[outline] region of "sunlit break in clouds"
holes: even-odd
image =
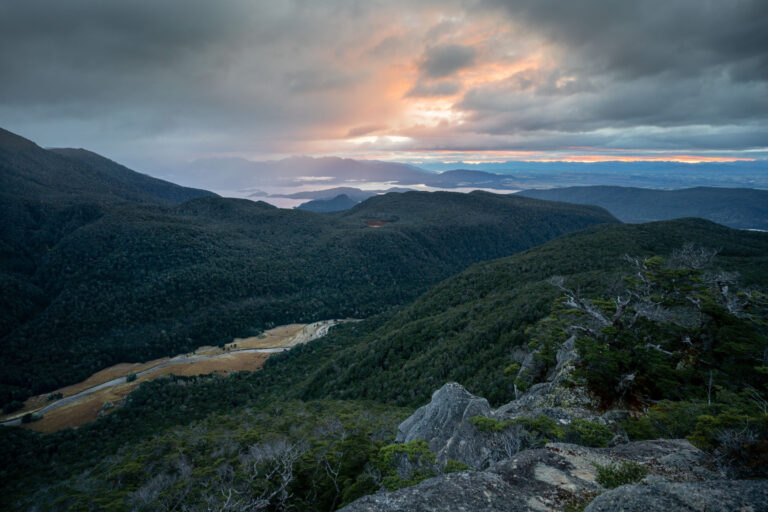
[[[652,0],[629,2],[598,0],[368,2],[354,1],[229,1],[188,0],[113,2],[90,0],[7,1],[0,9],[0,125],[49,146],[84,146],[147,172],[198,158],[238,156],[259,161],[293,155],[333,155],[365,159],[488,162],[512,159],[539,161],[653,161],[712,162],[767,158],[768,148],[768,1]]]

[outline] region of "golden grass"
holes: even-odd
[[[260,336],[245,338],[236,338],[223,349],[213,346],[201,346],[188,355],[205,356],[219,356],[204,361],[175,363],[142,376],[130,383],[122,383],[87,395],[73,402],[46,413],[43,419],[33,423],[24,425],[24,427],[43,432],[51,432],[64,428],[79,426],[96,419],[105,402],[117,403],[142,382],[170,374],[189,376],[209,374],[215,372],[224,374],[235,371],[255,371],[262,367],[269,354],[231,352],[238,350],[289,347],[306,340],[308,333],[307,324],[287,324],[266,331]],[[84,381],[47,393],[29,398],[22,409],[2,418],[2,420],[17,418],[27,413],[36,411],[50,404],[47,398],[50,394],[61,393],[63,397],[68,397],[108,381],[144,371],[168,362],[172,359],[167,357],[141,363],[121,363],[95,373]]]
[[[261,368],[269,355],[261,353],[240,353],[238,354],[228,354],[209,360],[169,365],[154,372],[144,375],[129,383],[123,383],[97,391],[71,403],[50,411],[40,420],[33,423],[24,424],[23,427],[42,432],[50,433],[65,428],[77,427],[96,420],[105,403],[110,402],[116,404],[143,382],[156,379],[171,374],[187,376],[203,375],[213,373],[227,374],[236,371],[254,371]]]

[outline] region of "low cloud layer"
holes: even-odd
[[[446,153],[484,157],[499,152],[524,152],[530,158],[558,157],[574,153],[659,152],[768,157],[768,3],[761,0],[650,0],[636,3],[607,0],[486,0],[407,2],[361,2],[352,0],[267,2],[243,0],[220,3],[197,0],[106,2],[94,0],[31,0],[5,2],[0,8],[0,125],[47,145],[85,146],[150,172],[180,160],[226,155],[259,159],[291,154],[335,154],[368,158],[439,159]]]

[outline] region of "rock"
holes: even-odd
[[[389,493],[381,493],[361,498],[340,510],[346,512],[443,512],[447,511],[520,512],[530,510],[526,505],[509,499],[514,493],[514,489],[498,475],[490,473],[465,471],[427,480],[415,486]]]
[[[665,512],[669,511],[692,512],[763,512],[768,511],[768,481],[762,480],[753,481],[739,480],[721,480],[701,483],[697,482],[678,483],[674,482],[665,482],[631,485],[626,485],[602,494],[586,507],[585,512]]]
[[[481,468],[485,466],[490,455],[490,449],[484,446],[482,436],[468,420],[477,415],[490,416],[490,407],[486,399],[474,396],[457,383],[448,383],[434,393],[430,403],[420,408],[399,426],[396,442],[405,443],[415,440],[424,440],[429,444],[430,448],[437,456],[438,465],[443,466],[450,459],[460,461],[474,468]]]
[[[606,465],[628,460],[643,464],[656,478],[647,487],[706,477],[717,478],[712,472],[690,473],[681,470],[680,461],[693,467],[705,463],[704,455],[684,439],[636,442],[612,448],[598,449],[563,443],[552,443],[541,449],[524,450],[513,457],[498,463],[483,471],[468,471],[435,477],[412,487],[392,492],[383,492],[357,500],[342,510],[349,512],[372,511],[376,512],[465,510],[470,511],[557,511],[569,506],[584,506],[605,490],[597,481],[597,464]],[[598,510],[621,510],[621,508],[607,508]],[[710,480],[704,485],[709,485],[717,480]]]

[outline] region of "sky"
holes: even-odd
[[[768,2],[764,0],[466,0],[462,1],[292,0],[130,0],[6,0],[0,3],[0,125],[48,147],[85,147],[145,172],[200,158],[231,157],[264,160],[294,155],[325,155],[410,162],[492,162],[508,160],[582,161],[645,160],[709,161],[768,158]]]

